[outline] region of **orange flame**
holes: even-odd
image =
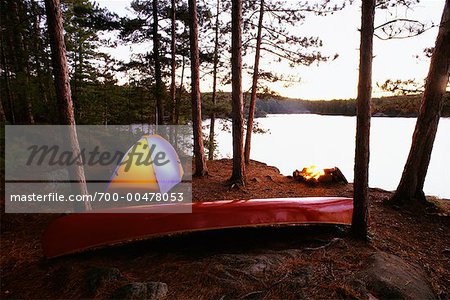
[[[325,173],[323,169],[318,169],[317,166],[309,166],[309,167],[302,168],[304,169],[300,172],[300,175],[304,177],[307,180],[312,180],[310,179],[318,180],[321,176],[325,175]]]

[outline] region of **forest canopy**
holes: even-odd
[[[154,122],[158,99],[162,99],[162,117],[167,123],[176,109],[178,123],[187,123],[191,118],[189,93],[190,87],[189,13],[187,3],[180,1],[176,2],[175,87],[171,87],[171,15],[172,9],[170,1],[157,1],[156,14],[151,1],[133,0],[130,4],[131,16],[119,17],[116,13],[89,0],[65,0],[61,2],[71,89],[76,123],[81,124],[114,124]],[[34,0],[1,0],[1,64],[0,93],[5,119],[12,124],[40,123],[53,124],[58,122],[48,33],[46,29],[46,16],[43,2]],[[294,7],[278,1],[244,2],[243,17],[243,42],[244,72],[253,73],[251,61],[256,47],[256,32],[261,6],[265,17],[262,21],[261,50],[266,60],[287,60],[292,67],[332,61],[338,57],[339,53],[325,53],[321,50],[323,43],[319,36],[303,36],[288,28],[306,22],[310,15],[328,15],[344,9],[351,2],[345,1],[312,5],[301,3]],[[201,79],[212,75],[215,69],[218,84],[229,84],[230,78],[231,25],[230,21],[231,7],[228,1],[200,1],[198,5],[200,43],[199,44],[200,72]],[[299,79],[286,76],[264,66],[259,69],[257,89],[258,100],[256,114],[304,112],[326,114],[355,115],[355,100],[323,101],[282,101],[270,87],[270,82],[291,82]],[[420,95],[374,99],[372,111],[376,115],[401,116],[417,116]],[[231,112],[230,94],[221,92],[215,100],[210,94],[202,90],[203,118],[216,112],[218,116],[229,116]],[[117,46],[152,45],[158,36],[158,49],[150,47],[142,53],[131,53],[129,61],[119,61],[111,53]],[[251,91],[244,89],[244,105],[248,109]],[[448,96],[444,105],[443,116],[449,116]],[[175,90],[176,103],[170,100],[171,90]],[[156,36],[153,29],[156,19],[158,26]],[[156,57],[159,67],[155,68]],[[218,36],[214,38],[216,28]]]

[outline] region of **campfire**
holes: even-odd
[[[321,169],[316,166],[310,166],[304,168],[300,171],[296,169],[293,173],[293,178],[299,181],[308,183],[312,184],[323,183],[340,183],[347,184],[348,182],[344,175],[338,167],[323,169]]]

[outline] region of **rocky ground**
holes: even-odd
[[[369,243],[355,241],[348,236],[346,227],[327,226],[277,227],[235,229],[185,234],[139,242],[48,260],[42,256],[40,238],[46,226],[56,215],[25,215],[1,214],[1,298],[119,298],[142,299],[248,299],[355,298],[366,299],[383,298],[450,299],[450,202],[434,200],[441,209],[437,211],[413,212],[384,205],[382,201],[390,197],[390,193],[379,189],[370,189],[371,239]],[[277,169],[258,162],[252,162],[247,173],[247,185],[240,189],[231,189],[224,180],[231,175],[231,163],[228,159],[208,162],[210,176],[193,181],[193,194],[195,201],[276,197],[325,196],[352,196],[352,185],[309,186],[281,175]]]

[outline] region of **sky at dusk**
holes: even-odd
[[[338,99],[355,98],[357,85],[359,56],[360,1],[354,1],[354,4],[332,15],[324,16],[308,16],[304,22],[289,30],[298,30],[303,36],[319,36],[323,42],[322,53],[332,55],[336,53],[340,56],[336,60],[309,66],[300,66],[292,69],[285,63],[273,62],[271,57],[262,51],[262,68],[287,75],[291,75],[300,78],[300,82],[287,86],[283,83],[273,83],[270,87],[283,96],[294,98],[314,99]],[[386,95],[376,87],[376,83],[382,83],[387,79],[415,79],[421,82],[427,75],[429,60],[423,54],[423,49],[434,46],[438,28],[433,28],[418,36],[406,39],[398,39],[385,41],[374,38],[374,59],[373,64],[374,97]],[[445,0],[423,0],[412,9],[393,8],[388,12],[384,10],[377,10],[376,15],[375,26],[396,18],[407,18],[417,20],[427,24],[439,23]],[[108,51],[113,57],[126,61],[130,59],[130,53],[143,53],[151,49],[151,45],[141,44],[136,46],[122,45]],[[121,16],[133,16],[129,9],[130,1],[126,0],[99,0],[99,6],[105,7]],[[210,78],[205,78],[201,83],[202,92],[207,92],[212,90]],[[246,90],[251,86],[251,77],[245,73],[242,87]],[[128,79],[124,76],[119,76],[119,83],[125,83]],[[231,91],[231,86],[221,86],[220,90]],[[248,59],[247,63],[252,64],[252,60]]]

